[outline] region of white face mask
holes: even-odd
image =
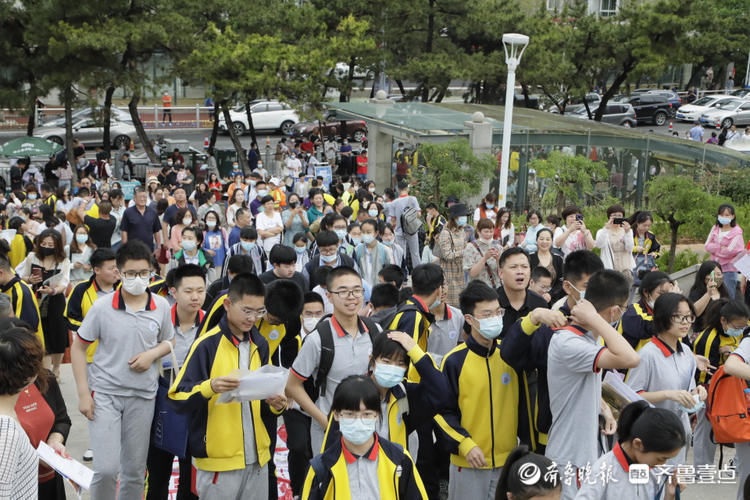
[[[303,319],[303,326],[306,333],[312,332],[315,328],[320,319],[321,318],[311,317],[307,317]]]
[[[124,290],[128,293],[132,295],[138,296],[144,294],[148,286],[149,278],[141,278],[137,276],[133,278],[123,278],[122,282],[122,286]]]
[[[192,218],[187,218],[187,217],[183,219],[183,225],[188,226],[191,224],[192,224]]]

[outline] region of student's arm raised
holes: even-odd
[[[596,369],[627,369],[636,367],[640,360],[639,356],[626,340],[600,315],[589,301],[584,300],[572,308],[570,318],[573,323],[581,326],[593,332],[596,336],[601,336],[606,345],[606,349],[601,352],[596,361]]]

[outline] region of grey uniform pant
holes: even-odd
[[[269,485],[267,464],[262,467],[257,463],[248,465],[243,469],[218,472],[196,469],[196,489],[201,500],[246,500],[267,499]]]
[[[693,437],[694,459],[694,464],[696,467],[702,465],[713,465],[715,461],[716,444],[711,439],[711,434],[712,428],[710,422],[705,415],[705,409],[702,409],[697,412],[697,419]]]
[[[155,400],[132,396],[118,396],[94,392],[94,420],[88,422],[91,446],[95,459],[93,464],[94,474],[90,490],[92,500],[141,500],[144,492],[144,480]],[[119,496],[117,492],[118,472],[119,474]]]
[[[745,482],[750,474],[750,442],[746,442],[744,443],[735,443],[736,459],[735,457],[736,477],[738,488],[736,500],[744,500],[744,491],[743,491]]]
[[[411,258],[412,269],[421,264],[421,261],[419,245],[419,237],[418,232],[410,236],[402,231],[395,233],[396,243],[404,249],[405,255],[410,254]]]
[[[498,483],[502,468],[478,469],[461,467],[451,464],[449,471],[449,489],[448,500],[494,500]]]

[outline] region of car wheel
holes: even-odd
[[[359,129],[355,131],[354,131],[352,135],[353,140],[357,142],[361,142],[364,137],[365,139],[366,135],[365,130]]]
[[[64,141],[61,137],[57,136],[51,136],[46,139],[52,142],[56,143],[60,145],[64,145]]]
[[[725,118],[721,123],[721,127],[724,128],[730,128],[733,124],[733,119],[731,118]]]
[[[128,136],[124,135],[119,135],[121,136],[117,136],[114,140],[114,146],[118,149],[128,149],[130,145],[131,141],[131,140]]]
[[[282,123],[280,127],[282,134],[287,135],[291,135],[293,131],[293,128],[295,124],[292,120],[287,120]]]
[[[241,136],[245,133],[246,129],[246,128],[242,122],[237,121],[232,123],[232,127],[234,131],[237,136]]]
[[[655,125],[659,126],[663,126],[667,121],[667,114],[663,112],[657,112],[654,116],[654,121]]]

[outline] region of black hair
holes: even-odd
[[[236,210],[235,215],[235,222],[239,217],[243,216],[248,213],[251,213],[251,210],[249,208],[241,207]],[[235,190],[236,193],[240,190]]]
[[[245,296],[256,296],[265,297],[265,286],[258,276],[247,272],[236,275],[232,280],[228,289],[228,296],[232,302],[238,302]]]
[[[341,209],[341,211],[340,215],[347,220],[353,215],[353,210],[351,206],[346,206]]]
[[[537,210],[532,210],[528,211],[526,218],[528,223],[532,215],[537,215],[540,224],[543,220],[542,213]]]
[[[542,278],[548,278],[552,279],[552,275],[550,271],[545,267],[541,266],[537,266],[532,270],[531,274],[530,279],[536,282],[537,281]]]
[[[402,270],[398,265],[392,264],[388,264],[381,269],[378,273],[378,276],[382,277],[386,283],[395,283],[396,288],[400,289],[403,284],[404,280],[404,276]]]
[[[240,231],[240,239],[251,240],[257,240],[258,235],[257,234],[257,230],[253,227],[247,226],[249,227],[242,228]]]
[[[264,195],[266,196],[262,197],[260,201],[261,205],[264,205],[269,202],[273,202],[274,200],[274,198],[270,195]]]
[[[187,226],[182,228],[181,234],[183,235],[187,232],[193,233],[197,241],[197,247],[199,250],[203,242],[203,232],[196,226]]]
[[[563,275],[565,280],[572,282],[578,282],[586,275],[592,275],[597,272],[603,270],[604,266],[600,258],[594,253],[588,250],[579,250],[569,253],[564,262]]]
[[[681,303],[687,303],[693,316],[697,315],[692,302],[686,296],[676,293],[666,293],[660,295],[655,302],[653,313],[653,321],[654,331],[658,333],[668,331],[672,325],[672,316],[675,314]]]
[[[344,216],[333,211],[327,214],[322,218],[320,223],[321,229],[330,230],[333,226],[334,223],[338,220],[344,220],[346,223],[346,219]]]
[[[640,439],[643,444],[644,452],[670,452],[683,447],[686,443],[686,437],[683,425],[679,417],[672,411],[660,408],[652,408],[647,401],[637,401],[627,405],[620,413],[617,429],[619,443],[629,442],[636,438]]]
[[[321,285],[327,287],[327,280],[328,276],[333,269],[329,266],[321,265],[314,272],[313,277],[316,282]]]
[[[720,205],[717,212],[717,216],[716,225],[719,226],[722,224],[718,221],[718,217],[724,210],[729,210],[731,215],[734,216],[730,224],[731,227],[735,227],[737,223],[736,219],[736,215],[735,208],[730,204],[725,203]]]
[[[530,264],[530,259],[529,255],[523,248],[519,247],[512,247],[502,252],[502,253],[499,259],[498,266],[500,268],[502,268],[507,260],[511,257],[515,255],[521,255],[525,256],[528,263]]]
[[[628,220],[629,224],[633,227],[633,232],[635,236],[637,227],[637,225],[645,222],[650,219],[653,223],[653,218],[652,214],[648,211],[636,211]]]
[[[649,294],[665,283],[673,283],[672,279],[665,272],[659,271],[652,271],[645,274],[644,275],[641,280],[641,284],[639,288],[639,292],[642,298],[647,293]]]
[[[11,217],[8,223],[8,228],[16,230],[19,235],[20,233],[21,226],[25,223],[25,221],[22,217],[16,216],[12,216],[14,217]]]
[[[439,265],[432,263],[418,265],[413,269],[412,276],[412,286],[416,295],[427,296],[433,293],[441,287],[444,283],[444,276],[442,268]]]
[[[209,215],[213,215],[216,219],[217,226],[219,226],[221,220],[219,214],[214,210],[208,210],[205,214],[203,219],[204,225],[206,222],[206,220]],[[239,209],[235,214],[235,219],[238,211],[239,213]],[[207,224],[206,225],[207,230],[209,230]],[[216,225],[214,230],[218,229],[217,228]]]
[[[394,307],[398,305],[398,289],[390,283],[383,283],[373,286],[370,297],[370,302],[375,308],[384,307]]]
[[[89,260],[89,263],[93,268],[100,267],[104,262],[109,261],[116,260],[116,256],[115,252],[110,248],[96,248],[92,253]]]
[[[361,282],[361,276],[352,267],[344,266],[338,266],[340,267],[333,268],[328,274],[325,281],[326,284],[326,288],[330,290],[333,283],[337,278],[349,275],[352,276],[356,276]],[[318,266],[321,267],[330,267],[328,266]]]
[[[360,412],[362,402],[368,410],[374,411],[382,416],[381,409],[381,400],[380,393],[377,387],[370,377],[359,375],[350,375],[340,382],[334,393],[330,413],[345,410]]]
[[[391,330],[386,330],[376,336],[372,343],[372,350],[371,354],[373,364],[377,358],[383,358],[391,360],[397,360],[401,361],[405,364],[408,364],[409,358],[406,349],[398,342],[389,338],[387,335]]]
[[[360,223],[360,228],[363,228],[365,224],[366,225],[371,225],[373,228],[376,234],[378,233],[378,221],[374,219],[366,219]]]
[[[552,491],[558,491],[563,487],[552,461],[545,456],[530,452],[529,448],[525,445],[519,445],[508,455],[499,479],[495,496],[495,500],[507,500],[509,492],[514,500],[527,500],[534,497],[543,496]],[[532,482],[533,478],[538,478]]]
[[[535,240],[539,241],[538,240],[541,234],[547,232],[545,233],[549,233],[550,237],[553,238],[553,232],[551,229],[544,227],[543,228],[542,228],[536,233]]]
[[[183,279],[191,277],[201,277],[205,283],[206,275],[203,269],[199,265],[193,264],[184,264],[172,270],[174,273],[171,280],[171,285],[178,289]]]
[[[720,318],[724,318],[728,323],[738,319],[750,320],[750,310],[746,304],[738,300],[732,300],[728,298],[722,298],[715,301],[711,301],[704,312],[703,319],[703,325],[708,329],[715,329],[720,333],[725,333]]]
[[[124,194],[122,190],[118,189],[113,189],[110,193],[110,199],[113,199],[124,198]]]
[[[609,219],[613,213],[620,213],[625,214],[625,209],[620,205],[615,204],[608,207],[606,211],[607,218]]]
[[[404,287],[399,290],[398,297],[398,304],[403,303],[412,296],[414,290],[410,287]]]
[[[288,279],[277,279],[266,285],[265,296],[265,305],[268,312],[285,323],[298,317],[301,313],[304,302],[303,292],[297,283]]]
[[[578,207],[574,205],[569,205],[563,209],[561,216],[562,216],[562,220],[568,219],[567,218],[567,217],[573,214],[578,214],[582,213],[579,207]]]
[[[477,303],[480,302],[499,301],[498,295],[495,289],[492,288],[481,280],[472,280],[460,294],[459,299],[460,309],[464,315],[473,314]]]
[[[117,266],[121,269],[128,260],[144,260],[148,262],[150,267],[152,252],[144,243],[139,240],[131,239],[117,250],[116,256]]]
[[[316,237],[316,241],[318,248],[328,247],[335,245],[338,247],[339,241],[338,235],[334,231],[326,230],[324,231],[320,231]]]
[[[594,273],[590,278],[587,285],[585,297],[595,308],[599,312],[614,305],[620,305],[626,303],[629,298],[630,287],[628,281],[622,273],[612,270],[602,270]]]
[[[305,303],[306,304],[315,302],[325,306],[325,303],[321,295],[316,292],[309,291],[304,293],[303,302],[303,307]]]
[[[712,260],[707,260],[701,264],[696,274],[694,282],[690,290],[689,295],[699,297],[703,296],[707,292],[706,277],[712,273],[717,267],[721,272],[721,265]],[[717,289],[721,297],[728,297],[729,295],[727,288],[722,280],[721,285]]]
[[[240,274],[253,267],[253,262],[251,257],[247,255],[235,254],[230,257],[228,261],[227,268],[227,273]]]
[[[283,264],[295,264],[297,259],[295,250],[291,247],[280,244],[275,244],[270,251],[269,256],[269,260],[272,265]]]
[[[296,233],[295,233],[292,240],[292,243],[295,244],[299,241],[304,241],[306,245],[307,244],[307,240],[306,233],[301,231]]]

